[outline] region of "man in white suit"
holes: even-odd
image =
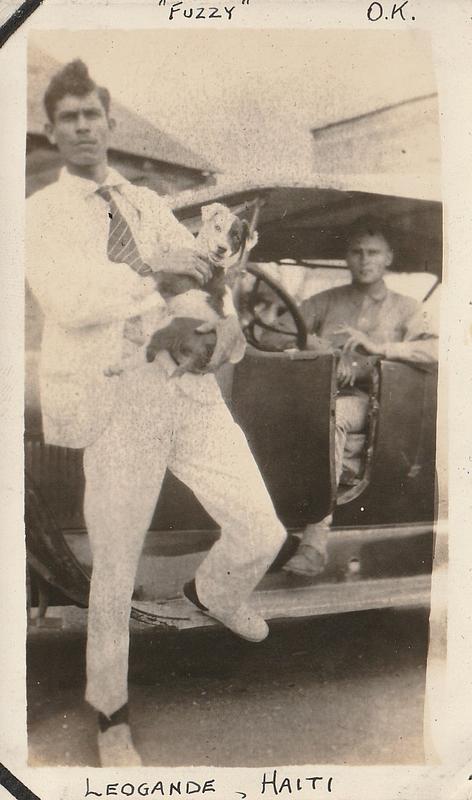
[[[53,78],[44,97],[48,120],[46,133],[66,162],[58,181],[33,195],[27,202],[27,271],[29,282],[45,314],[40,373],[41,400],[45,441],[50,444],[84,449],[85,494],[84,511],[93,557],[88,619],[86,699],[99,711],[99,749],[101,765],[141,763],[130,736],[127,714],[127,682],[130,606],[138,560],[167,466],[188,485],[221,527],[221,536],[198,569],[194,581],[183,588],[187,599],[246,639],[260,642],[268,633],[267,623],[246,604],[249,596],[273,560],[286,537],[243,434],[230,415],[212,373],[171,378],[182,339],[189,348],[204,334],[216,342],[210,370],[226,361],[239,360],[245,348],[236,315],[218,321],[214,333],[184,333],[182,321],[169,319],[163,298],[157,293],[151,269],[188,273],[203,281],[209,266],[196,254],[192,235],[176,221],[164,200],[148,189],[134,187],[107,164],[107,152],[114,123],[109,112],[110,94],[91,80],[85,64],[75,60]],[[109,378],[106,369],[138,346],[125,337],[127,328],[136,324],[164,328],[169,352],[160,353],[155,362]]]

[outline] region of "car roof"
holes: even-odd
[[[371,176],[317,177],[316,181],[302,181],[279,180],[268,183],[237,182],[187,191],[173,197],[170,202],[178,218],[195,232],[200,226],[200,206],[214,202],[221,202],[249,220],[256,214],[255,224],[259,232],[259,244],[253,252],[254,260],[277,260],[291,258],[297,261],[309,259],[338,259],[344,257],[347,231],[357,217],[369,214],[381,217],[391,230],[396,269],[403,271],[429,271],[440,277],[442,261],[442,206],[435,186],[417,182],[408,176]]]
[[[175,195],[169,200],[175,209],[206,203],[223,201],[227,198],[256,192],[269,193],[275,196],[282,196],[295,198],[303,193],[306,197],[319,194],[342,192],[359,192],[386,197],[406,198],[420,202],[441,202],[440,192],[434,181],[428,183],[413,176],[374,174],[370,175],[346,175],[342,176],[318,175],[308,179],[279,178],[267,181],[221,181],[215,185],[186,190]]]

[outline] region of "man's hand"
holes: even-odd
[[[341,353],[337,366],[337,380],[338,386],[344,388],[348,386],[354,386],[356,383],[368,381],[373,370],[378,362],[377,358],[359,353]]]
[[[214,323],[205,323],[196,330],[199,335],[206,335],[212,331],[216,332],[216,345],[207,371],[215,371],[223,364],[229,362],[236,363],[243,358],[246,347],[246,340],[240,326],[238,316],[232,315],[225,318],[219,319]]]
[[[195,279],[202,285],[210,278],[211,272],[211,267],[209,263],[199,256],[197,252],[191,248],[180,248],[169,252],[163,263],[159,268],[162,272],[167,272],[188,275]]]
[[[334,334],[345,335],[348,337],[342,349],[344,353],[348,353],[352,352],[360,347],[364,349],[367,354],[385,356],[385,347],[383,344],[373,341],[364,333],[349,326],[338,328]]]
[[[154,333],[146,351],[147,362],[152,362],[160,351],[167,350],[174,360],[180,366],[179,375],[188,372],[199,374],[206,371],[216,344],[216,336],[214,332],[203,334],[197,333],[196,329],[201,325],[201,320],[190,318],[175,318],[165,327],[160,329]]]
[[[346,355],[341,355],[337,365],[337,383],[339,387],[354,386],[356,376],[355,373],[355,366],[353,363],[352,358]]]

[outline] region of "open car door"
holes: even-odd
[[[303,528],[308,522],[316,522],[331,512],[335,497],[334,458],[332,443],[334,432],[336,381],[335,376],[334,359],[331,355],[318,357],[312,353],[268,353],[249,348],[245,358],[235,367],[231,397],[231,407],[236,419],[246,434],[253,454],[259,466],[280,518],[288,528]]]

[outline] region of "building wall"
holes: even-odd
[[[440,161],[440,145],[437,100],[436,95],[403,104],[395,107],[313,131],[313,158],[314,168],[317,173],[342,174],[356,174],[381,173],[411,175],[425,174],[430,175],[439,175]]]

